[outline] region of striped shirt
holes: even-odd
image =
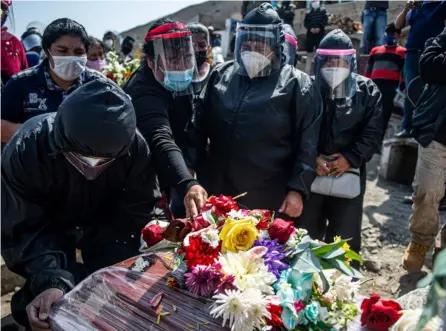
[[[370,54],[369,59],[364,76],[373,80],[379,80],[394,81],[398,82],[403,81],[403,72],[406,49],[400,46],[393,47],[385,46],[378,46],[373,48]]]
[[[317,28],[324,30],[325,27],[328,23],[328,15],[326,9],[323,7],[321,7],[317,9],[311,9],[306,13],[304,21],[304,25],[306,29]]]

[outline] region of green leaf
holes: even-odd
[[[348,258],[352,260],[359,261],[357,262],[363,263],[363,259],[362,258],[359,254],[352,250],[350,250],[345,254],[345,258]]]
[[[183,254],[176,256],[173,262],[172,272],[176,271],[179,267],[184,259],[185,255],[184,252]]]
[[[293,251],[294,254],[298,254],[306,250],[309,246],[311,240],[310,236],[305,236],[305,238],[304,236],[298,245],[297,245]]]
[[[433,274],[435,278],[442,277],[446,277],[446,250],[442,250],[436,257],[435,262],[433,273]]]
[[[324,330],[335,330],[335,328],[333,328],[333,326],[329,324],[322,321],[318,321],[316,325],[317,329]]]
[[[342,240],[341,241],[328,244],[322,246],[317,248],[312,249],[313,253],[318,256],[321,256],[330,252],[343,246],[345,242],[346,241]]]
[[[424,288],[431,284],[433,280],[434,279],[433,274],[428,274],[427,276],[420,280],[417,284],[417,288]]]
[[[346,254],[345,250],[342,248],[338,248],[336,249],[331,251],[323,255],[322,258],[326,259],[330,259],[337,258],[343,256]]]
[[[344,274],[348,276],[355,277],[355,273],[352,268],[345,263],[345,262],[335,259],[330,259],[332,260],[325,260],[333,267],[338,270]]]
[[[328,269],[332,269],[333,267],[332,265],[327,262],[323,259],[321,259],[320,262],[321,266],[323,270]]]
[[[321,271],[320,270],[319,275],[322,281],[323,287],[323,294],[324,294],[329,290],[330,286],[323,272]]]
[[[295,257],[291,262],[290,266],[294,269],[299,271],[302,273],[310,273],[319,272],[321,269],[320,263],[318,258],[314,255],[310,249],[307,249],[304,251],[300,255]]]

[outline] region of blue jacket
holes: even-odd
[[[44,60],[42,63],[34,67],[23,71],[11,77],[11,78],[1,92],[1,119],[16,123],[22,123],[31,118],[46,113],[55,112],[66,96],[85,83],[104,76],[100,73],[87,68],[85,72],[80,76],[78,81],[73,86],[66,90],[60,89],[50,78],[47,72],[48,60]]]

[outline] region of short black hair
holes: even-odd
[[[201,33],[205,34],[205,37],[209,45],[209,31],[207,27],[200,23],[190,23],[186,26],[193,34],[197,33]]]
[[[143,50],[145,54],[145,56],[151,59],[153,59],[155,55],[154,56],[154,51],[153,42],[151,41],[145,41],[145,42],[143,46]],[[156,28],[165,24],[172,23],[179,23],[181,22],[171,20],[170,18],[163,18],[156,21],[152,24],[148,30],[148,32],[151,31]],[[181,30],[175,29],[173,30],[168,31],[171,32],[175,32],[188,31],[186,30]]]
[[[130,36],[126,36],[123,40],[122,44],[125,45],[123,44],[128,44],[133,45],[135,41],[135,39]]]
[[[401,29],[397,29],[395,24],[396,23],[393,22],[389,23],[386,27],[385,32],[388,34],[392,34],[396,33],[400,34],[401,33]]]
[[[75,37],[79,37],[87,50],[89,45],[89,40],[88,35],[84,27],[79,23],[75,21],[68,18],[62,18],[54,21],[49,24],[46,28],[43,35],[42,40],[42,46],[44,51],[47,51],[55,41],[64,36],[67,35]]]
[[[104,43],[99,39],[91,36],[88,38],[89,46],[89,48],[92,44],[97,43],[99,43],[103,50],[104,51],[105,51],[105,47]]]

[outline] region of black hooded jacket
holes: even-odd
[[[288,65],[283,66],[281,70],[266,77],[252,79],[236,73],[236,67],[232,61],[217,66],[211,75],[206,90],[202,93],[200,105],[194,119],[197,137],[196,166],[198,177],[209,193],[233,195],[248,192],[241,202],[250,208],[268,208],[274,210],[278,210],[288,190],[299,191],[304,197],[308,195],[315,174],[314,170],[321,109],[321,101],[319,93],[313,89],[309,76]],[[209,154],[205,150],[207,139],[211,139]]]
[[[353,168],[360,168],[364,169],[365,165],[379,148],[382,132],[382,116],[381,93],[373,81],[363,76],[352,73],[343,83],[344,89],[350,93],[353,88],[352,97],[338,98],[332,99],[328,91],[328,86],[322,78],[319,71],[324,63],[316,63],[316,81],[320,88],[324,102],[324,110],[319,141],[319,154],[330,155],[341,152]],[[326,35],[319,45],[321,49],[339,49],[344,50],[354,48],[350,39],[342,30],[336,29]],[[351,73],[356,70],[356,61],[353,57],[350,66]]]
[[[198,183],[191,175],[183,158],[182,149],[186,139],[185,130],[187,124],[192,114],[192,100],[193,96],[188,95],[174,98],[171,93],[157,82],[151,70],[148,66],[146,61],[145,61],[124,86],[124,90],[131,96],[137,119],[137,126],[148,143],[154,155],[154,158],[160,182],[162,188],[169,187],[174,187],[183,197],[190,187]]]
[[[133,236],[139,238],[140,232],[150,218],[153,207],[160,195],[148,145],[136,129],[136,120],[130,99],[116,84],[101,79],[84,85],[68,96],[60,106],[57,113],[39,115],[25,122],[6,146],[1,160],[2,204],[1,253],[9,269],[26,278],[33,297],[49,288],[59,288],[67,292],[75,283],[75,276],[69,271],[67,251],[75,251],[77,236],[81,231],[86,238],[96,238],[98,234],[112,242]],[[116,158],[95,180],[87,180],[77,169],[72,166],[62,153],[69,151],[76,152],[88,156],[98,156]]]

